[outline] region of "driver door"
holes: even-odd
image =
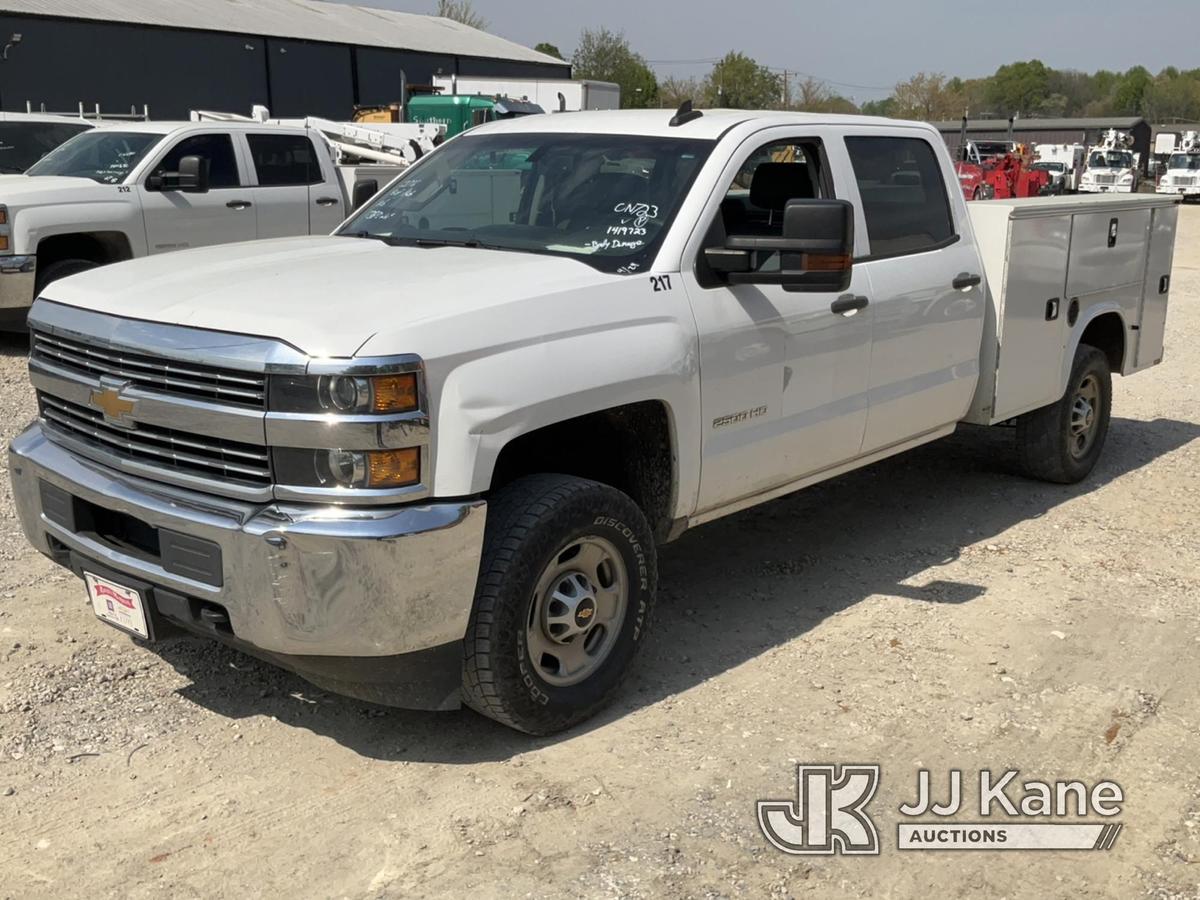
[[[183,136],[152,165],[137,187],[143,210],[149,253],[153,254],[188,248],[257,239],[257,221],[250,188],[244,187],[247,183],[245,168],[237,154],[230,134],[216,132]],[[146,185],[149,177],[178,170],[180,160],[188,156],[197,156],[209,161],[209,191],[201,193],[159,189]]]
[[[681,274],[699,327],[703,446],[698,514],[774,489],[854,458],[860,451],[867,419],[872,317],[866,273],[853,270],[850,286],[844,291],[791,292],[776,284],[727,284],[705,264],[704,247],[723,245],[729,235],[781,236],[782,212],[789,198],[832,199],[850,194],[838,188],[848,182],[848,166],[839,142],[824,140],[820,129],[774,129],[749,140],[732,160],[706,212],[707,227],[695,236],[684,258],[696,261]],[[779,253],[759,260],[761,270],[779,267]]]

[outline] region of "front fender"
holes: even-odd
[[[55,204],[21,209],[14,218],[17,246],[28,247],[27,252],[35,252],[40,242],[50,237],[66,234],[97,232],[119,232],[125,235],[135,257],[147,255],[145,224],[140,207],[135,199],[136,195],[131,193],[128,200]]]
[[[662,401],[667,407],[677,458],[675,477],[676,516],[686,514],[694,507],[699,480],[698,435],[699,386],[696,336],[681,320],[666,316],[623,323],[610,328],[582,330],[498,347],[461,362],[442,375],[440,393],[435,402],[434,491],[436,496],[463,496],[484,493],[490,486],[494,467],[502,449],[513,439],[542,427],[590,413],[643,401]]]

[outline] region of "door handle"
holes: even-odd
[[[316,205],[324,207],[339,204],[339,199],[332,197],[322,197],[315,200]]]
[[[226,203],[227,208],[237,210],[243,210],[251,207],[252,205],[251,201],[241,200],[231,200]]]
[[[981,276],[977,274],[970,274],[965,272],[959,274],[952,282],[952,287],[956,290],[964,290],[975,287],[981,284],[982,280]]]
[[[868,306],[869,300],[866,296],[860,295],[846,294],[833,301],[830,308],[834,314],[840,314],[846,316],[851,316],[855,314],[860,310]]]

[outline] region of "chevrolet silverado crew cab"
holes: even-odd
[[[693,527],[950,434],[962,423],[1014,423],[1020,461],[1032,476],[1065,484],[1088,476],[1110,429],[1111,377],[1152,367],[1161,360],[1178,199],[1151,195],[965,203],[943,140],[927,125],[861,117],[680,109],[537,116],[475,127],[422,158],[330,236],[263,241],[125,262],[52,283],[31,311],[31,375],[41,414],[10,446],[10,471],[22,526],[38,550],[80,575],[97,616],[148,643],[182,629],[269,659],[330,690],[397,706],[470,707],[522,731],[545,734],[580,721],[612,697],[648,631],[657,586],[656,547]]]
[[[330,233],[352,210],[352,187],[346,186],[325,138],[316,129],[263,123],[139,122],[106,125],[76,136],[49,152],[21,175],[0,176],[0,329],[21,330],[33,298],[55,279],[104,264],[181,249],[273,237]],[[374,181],[375,190],[400,171],[398,166]]]

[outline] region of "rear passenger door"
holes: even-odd
[[[317,150],[309,136],[302,133],[248,132],[245,136],[256,183],[254,190],[254,202],[258,212],[258,237],[265,238],[330,233],[344,218],[339,187],[325,183]]]
[[[902,442],[961,419],[968,409],[977,384],[985,298],[982,286],[965,286],[983,275],[961,192],[946,187],[957,183],[947,155],[935,152],[932,135],[913,129],[911,135],[897,136],[895,128],[876,132],[865,129],[846,134],[844,141],[859,199],[858,207],[868,244],[867,254],[855,261],[855,269],[868,273],[873,314],[867,425],[861,450],[864,455]]]

